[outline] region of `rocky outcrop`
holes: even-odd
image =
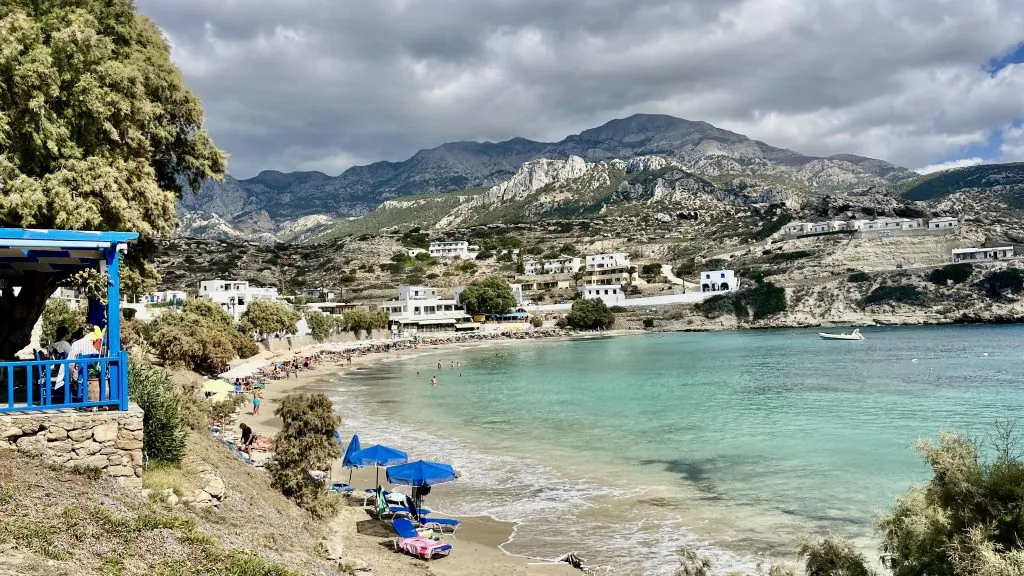
[[[4,441],[9,447],[52,464],[70,468],[93,469],[112,477],[132,480],[142,476],[143,456],[143,411],[133,404],[127,412],[114,411],[92,412],[54,411],[21,413],[0,415],[0,441]]]

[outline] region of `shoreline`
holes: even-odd
[[[284,397],[290,394],[333,390],[332,379],[339,374],[365,369],[384,362],[406,360],[414,357],[444,353],[448,351],[501,346],[536,341],[558,341],[622,336],[643,332],[623,330],[598,333],[544,335],[531,337],[496,337],[468,339],[452,342],[424,342],[413,348],[407,348],[353,355],[351,366],[346,366],[344,360],[324,360],[321,364],[290,378],[269,381],[263,391],[260,414],[252,417],[251,396],[235,413],[232,427],[242,421],[252,427],[255,433],[270,436],[280,432],[282,422],[273,413]],[[431,570],[438,575],[460,576],[520,574],[533,575],[567,575],[581,573],[567,564],[508,552],[503,547],[513,541],[518,524],[485,515],[472,516],[454,516],[462,523],[455,538],[449,536],[444,539],[456,547],[451,557],[429,562]],[[331,531],[341,534],[348,556],[365,560],[377,574],[407,574],[411,565],[422,565],[422,561],[382,546],[382,538],[391,536],[378,533],[365,535],[359,525],[372,517],[363,509],[360,496],[352,496],[330,522]],[[372,468],[350,470],[341,468],[341,457],[333,463],[330,478],[350,483],[358,490],[377,485],[376,471]],[[331,348],[333,344],[327,343],[275,354],[274,359],[287,359]],[[387,488],[395,488],[400,492],[408,487],[389,485],[382,476],[379,481]]]

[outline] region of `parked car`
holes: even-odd
[[[567,301],[563,299],[559,299],[554,302],[556,305],[560,305],[567,304]]]

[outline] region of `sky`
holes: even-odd
[[[851,153],[880,158],[921,172],[988,162],[1024,161],[1024,1],[1008,0],[136,0],[140,10],[162,27],[187,84],[203,99],[208,128],[218,145],[230,154],[229,173],[243,179],[264,170],[318,170],[335,176],[350,166],[382,160],[402,161],[419,150],[458,140],[497,141],[519,136],[549,142],[633,113],[660,113],[707,122],[777,146],[813,155]]]

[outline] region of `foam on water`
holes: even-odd
[[[714,560],[715,568],[723,574],[742,569],[751,570],[758,562],[757,558],[741,556],[719,548],[686,530],[683,519],[669,509],[634,505],[650,495],[650,489],[639,488],[628,490],[581,480],[570,480],[554,469],[541,463],[489,452],[438,430],[418,429],[376,414],[371,403],[364,401],[360,392],[367,384],[367,370],[357,370],[334,378],[333,399],[342,417],[345,431],[359,434],[364,444],[381,443],[402,448],[410,453],[410,458],[448,462],[461,474],[458,482],[437,487],[430,495],[432,508],[456,516],[484,516],[516,524],[512,538],[501,547],[510,554],[550,560],[573,550],[604,573],[617,574],[639,569],[649,575],[671,575],[679,568],[678,552],[682,547],[691,548]]]

